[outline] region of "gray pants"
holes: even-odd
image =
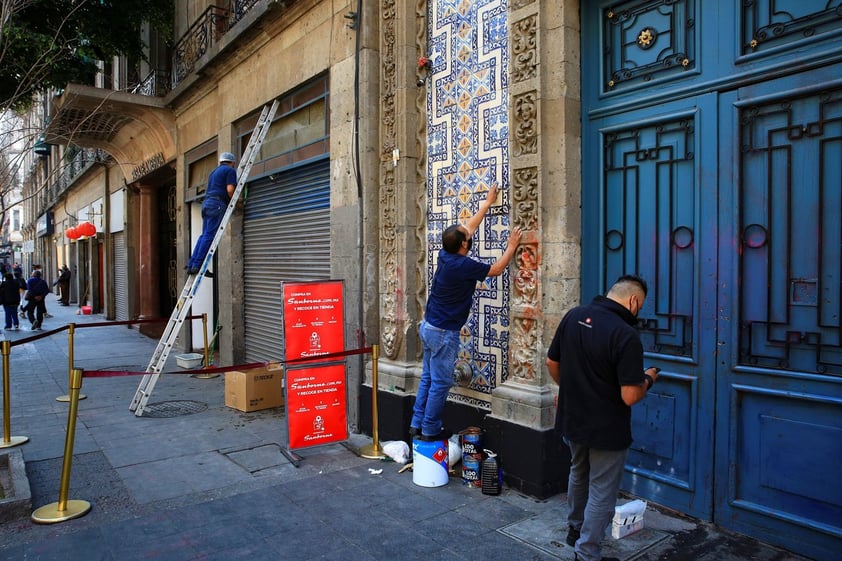
[[[614,451],[593,449],[565,440],[571,451],[571,466],[568,484],[568,525],[580,530],[580,537],[574,547],[579,560],[586,561],[601,561],[601,548],[607,526],[611,523],[613,516],[628,449]]]

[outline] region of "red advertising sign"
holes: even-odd
[[[286,387],[287,393],[286,412],[288,420],[289,447],[293,449],[338,442],[348,439],[346,399],[345,364],[335,364],[310,368],[288,369],[286,373],[287,381]]]
[[[285,357],[289,360],[344,351],[343,281],[325,281],[323,282],[283,283],[283,298]]]
[[[348,439],[346,396],[346,370],[344,362],[338,365],[335,358],[319,362],[293,363],[286,370],[286,411],[290,449],[333,443]],[[321,282],[283,283],[283,297],[285,357],[290,360],[344,352],[344,302],[342,281],[325,281]]]

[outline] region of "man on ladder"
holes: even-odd
[[[198,274],[212,243],[217,230],[222,222],[226,210],[234,193],[237,184],[236,157],[231,152],[223,152],[219,158],[220,165],[210,173],[202,207],[202,216],[203,224],[202,231],[186,267],[188,275]],[[213,278],[213,273],[206,271],[205,276],[209,278]]]
[[[129,407],[137,416],[141,416],[158,378],[162,372],[167,359],[191,306],[202,279],[201,272],[208,276],[207,269],[233,212],[256,157],[273,121],[280,102],[274,100],[271,104],[264,107],[242,156],[239,169],[235,169],[235,155],[225,152],[220,157],[220,165],[210,174],[203,209],[203,230],[187,266],[188,278],[167,325]]]

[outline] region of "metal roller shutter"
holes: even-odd
[[[244,217],[244,283],[245,311],[244,326],[246,361],[258,361],[278,360],[282,355],[282,322],[280,284],[287,281],[325,280],[330,278],[330,195],[329,160],[325,159],[278,174],[274,181],[268,178],[256,181],[249,185]]]
[[[128,283],[127,254],[125,236],[124,232],[113,234],[114,262],[114,285],[115,319],[118,321],[125,321],[129,320],[128,307]]]

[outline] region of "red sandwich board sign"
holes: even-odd
[[[286,368],[286,414],[288,426],[289,448],[296,449],[348,440],[347,413],[346,373],[344,360],[326,359],[322,361],[293,362]],[[292,282],[282,283],[285,360],[291,361],[344,351],[344,283],[335,281]]]

